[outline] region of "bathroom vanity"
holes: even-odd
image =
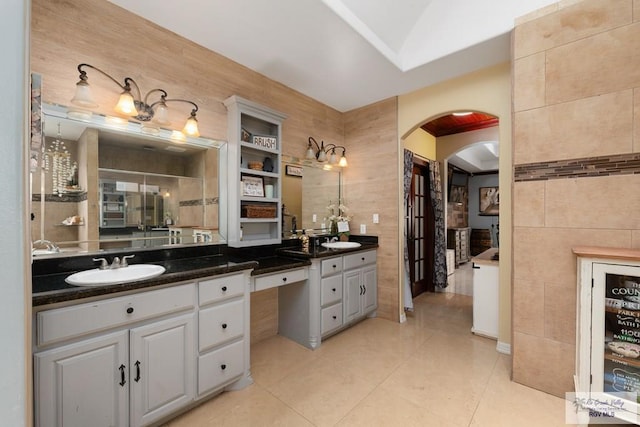
[[[377,306],[376,259],[377,240],[372,240],[355,249],[337,250],[320,248],[310,252],[297,247],[282,247],[274,254],[274,248],[254,248],[243,257],[231,248],[204,245],[168,250],[156,249],[136,252],[135,262],[164,265],[166,273],[150,279],[105,286],[70,286],[63,280],[73,272],[95,267],[91,256],[43,259],[34,263],[33,322],[35,426],[75,426],[98,425],[131,426],[155,425],[223,391],[242,388],[252,383],[250,371],[250,292],[279,287],[279,333],[312,349],[317,348],[323,339],[344,329],[374,312]],[[269,252],[269,257],[252,259],[253,255]]]

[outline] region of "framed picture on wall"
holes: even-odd
[[[467,199],[467,190],[466,186],[456,185],[451,185],[451,190],[450,195],[449,202],[456,203],[464,203]]]
[[[287,176],[303,177],[303,168],[299,166],[290,165],[286,165],[285,171]]]
[[[499,187],[479,187],[479,215],[499,215]]]

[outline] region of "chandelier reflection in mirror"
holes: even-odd
[[[331,165],[337,164],[341,167],[346,167],[348,164],[345,156],[346,150],[345,146],[340,146],[333,144],[329,144],[325,147],[324,141],[319,145],[313,137],[309,137],[308,141],[308,145],[305,158],[310,160],[315,159],[319,162],[323,163],[326,162]],[[342,154],[339,160],[335,151],[337,149],[342,149]]]
[[[42,167],[45,172],[51,173],[52,181],[52,194],[60,196],[68,192],[79,190],[77,179],[77,162],[73,162],[70,153],[62,139],[60,128],[60,124],[58,122],[58,132],[55,140],[50,143],[48,147],[43,143]]]
[[[76,84],[76,92],[70,103],[80,108],[91,110],[98,106],[91,93],[87,73],[83,68],[90,68],[105,76],[119,86],[122,92],[114,110],[118,113],[142,122],[142,131],[148,133],[158,133],[160,126],[169,126],[167,102],[179,102],[191,104],[193,108],[182,130],[187,136],[200,137],[196,115],[199,107],[193,102],[185,99],[167,98],[168,94],[165,90],[158,88],[152,89],[143,97],[139,86],[131,77],[125,77],[123,85],[105,71],[89,64],[83,63],[78,65],[79,80]],[[154,102],[149,101],[152,95],[159,95],[159,99]],[[131,89],[135,89],[135,98]]]

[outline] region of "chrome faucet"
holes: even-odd
[[[33,242],[32,246],[32,250],[34,250],[35,246],[42,245],[46,246],[48,251],[52,252],[59,253],[60,251],[59,247],[53,242],[48,240],[44,240],[40,239]]]
[[[122,260],[117,256],[113,258],[111,265],[110,266],[105,258],[93,258],[93,261],[96,262],[100,261],[101,263],[99,267],[100,270],[113,269],[123,268],[128,266],[127,259],[133,258],[136,255],[129,255],[124,257],[123,255]]]
[[[120,262],[120,267],[123,268],[128,266],[127,258],[128,259],[130,259],[136,256],[134,255],[126,255],[128,256],[123,256]]]

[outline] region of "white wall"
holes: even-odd
[[[0,126],[3,130],[0,145],[0,232],[2,239],[0,245],[0,264],[2,292],[0,307],[0,342],[3,348],[0,352],[0,424],[8,426],[21,426],[30,424],[27,401],[31,389],[27,385],[27,372],[30,368],[26,337],[28,313],[30,305],[25,303],[30,290],[30,280],[27,275],[29,258],[24,236],[28,231],[26,224],[25,196],[26,192],[23,150],[26,132],[28,71],[28,37],[30,0],[4,0],[0,17],[0,50],[3,64],[0,68],[0,91],[2,98],[0,105]]]

